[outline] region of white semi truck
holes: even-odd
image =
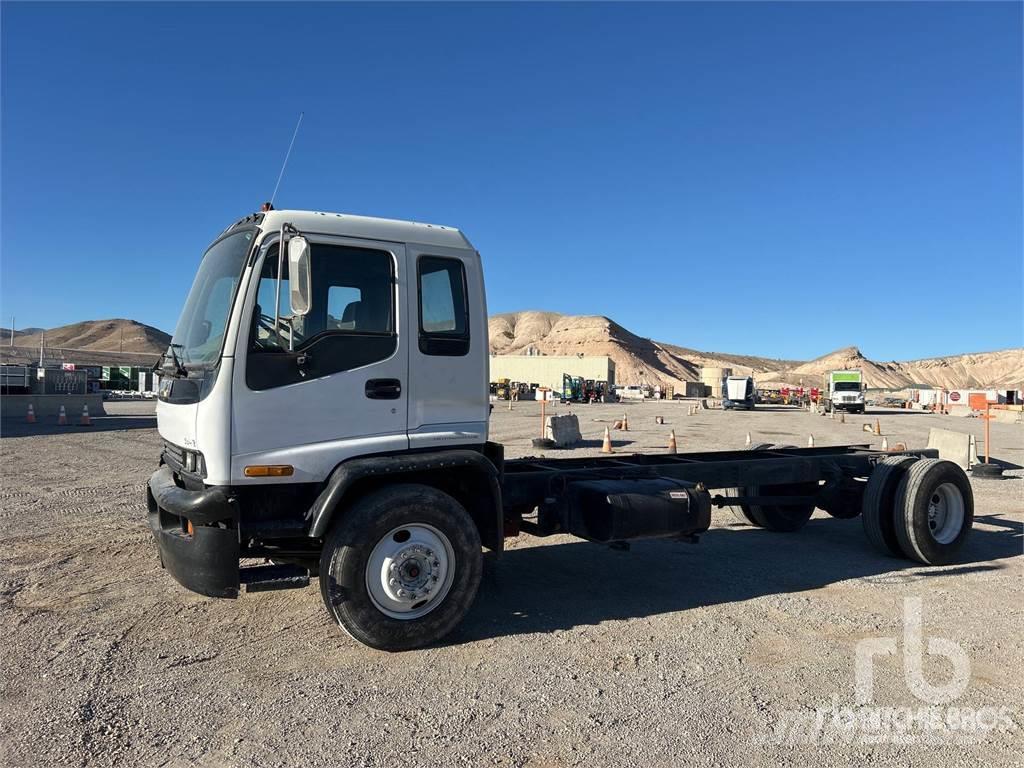
[[[854,413],[865,413],[865,388],[861,369],[833,370],[825,374],[823,384],[823,399],[826,410],[844,410]]]
[[[837,518],[862,514],[868,539],[885,552],[930,564],[950,563],[973,525],[973,496],[964,471],[927,449],[888,454],[861,446],[802,448],[759,446],[754,451],[504,459],[502,446],[488,440],[488,335],[481,257],[459,230],[449,227],[321,212],[271,211],[247,216],[228,227],[205,252],[160,369],[157,416],[163,451],[147,487],[148,518],[165,571],[184,586],[205,595],[234,598],[242,592],[305,587],[316,577],[327,612],[351,637],[376,648],[397,651],[434,643],[457,626],[472,604],[482,575],[482,547],[500,553],[506,536],[566,533],[614,546],[640,537],[692,540],[710,526],[712,506],[730,506],[743,522],[771,531],[797,532],[818,506]]]
[[[753,410],[755,406],[755,386],[753,378],[749,376],[728,376],[723,378],[722,387],[722,407],[727,410],[734,409],[742,409]]]

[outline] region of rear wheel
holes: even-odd
[[[929,565],[947,564],[953,560],[966,539],[973,524],[973,492],[965,472],[953,462],[936,459],[921,459],[911,465],[900,482],[896,496],[895,531],[903,552],[910,558]]]
[[[803,527],[813,514],[816,505],[812,504],[750,505],[750,512],[760,527],[779,532],[793,532]],[[819,484],[815,482],[793,483],[793,484],[752,487],[747,489],[750,496],[815,496]]]
[[[759,524],[751,513],[748,505],[733,505],[730,508],[734,516],[739,523],[752,526],[759,527]],[[732,497],[748,495],[745,488],[727,488],[723,490],[723,496]],[[750,445],[748,449],[753,451],[770,449],[776,447],[769,443],[759,443]]]
[[[743,505],[731,507],[733,513],[739,522],[774,531],[795,531],[802,527],[814,512],[814,506],[798,505]],[[753,486],[725,490],[724,495],[729,496],[814,495],[817,489],[817,483],[801,483],[799,484],[757,487]],[[782,450],[795,448],[795,446],[783,444],[758,443],[750,446],[749,450]]]
[[[480,581],[482,566],[481,544],[474,521],[455,499],[432,487],[405,483],[374,492],[360,499],[338,519],[324,543],[319,569],[321,592],[326,608],[351,637],[371,647],[391,651],[407,650],[435,643],[454,629],[471,606]]]
[[[918,460],[913,456],[889,456],[877,464],[869,477],[862,503],[862,524],[866,535],[871,544],[882,553],[898,557],[906,557],[896,534],[896,496],[899,485],[908,468]]]

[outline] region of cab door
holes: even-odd
[[[316,482],[324,480],[338,463],[354,456],[401,451],[408,449],[408,320],[406,316],[406,250],[403,244],[304,234],[310,243],[312,298],[307,316],[290,318],[287,259],[283,259],[277,326],[274,322],[273,308],[277,291],[278,251],[276,241],[263,248],[248,290],[243,318],[249,333],[240,333],[232,410],[232,482],[252,482],[244,476],[244,466],[256,464],[283,464],[295,467],[290,482]]]
[[[489,409],[488,384],[489,359],[486,308],[480,256],[472,250],[410,244],[407,248],[409,348],[410,370],[416,373],[410,383],[409,416],[410,448],[431,448],[481,444],[487,440]]]

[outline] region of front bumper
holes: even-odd
[[[864,410],[864,403],[853,401],[845,402],[833,401],[833,407],[837,410],[862,411]]]
[[[163,567],[183,586],[201,594],[217,597],[237,597],[239,589],[239,553],[237,505],[225,488],[210,487],[194,491],[179,486],[170,467],[163,466],[151,475],[147,489],[148,517]]]
[[[737,409],[754,410],[754,403],[747,400],[735,400],[723,399],[723,409]]]

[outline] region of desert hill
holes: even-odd
[[[760,384],[795,384],[816,385],[826,371],[860,367],[869,388],[898,389],[914,385],[943,386],[949,388],[985,387],[1014,388],[1024,386],[1024,348],[901,362],[876,362],[865,357],[857,347],[846,347],[807,362],[714,352],[704,352],[639,337],[606,316],[574,316],[542,311],[525,311],[492,316],[489,321],[491,353],[496,354],[527,354],[529,350],[545,355],[607,355],[615,362],[617,383],[664,383],[679,386],[682,382],[699,380],[700,367],[730,367],[740,374],[751,373]]]
[[[160,354],[166,349],[170,341],[170,336],[164,332],[133,320],[117,318],[113,319],[85,321],[45,330],[45,346],[64,349],[143,353],[148,354]],[[20,333],[16,332],[15,341],[18,346],[38,347],[42,333],[41,329],[27,329]]]
[[[10,345],[10,330],[0,331],[0,359],[6,364],[28,364],[38,360],[40,340],[45,343],[45,357],[49,365],[55,362],[73,362],[83,365],[151,365],[170,343],[170,336],[156,328],[132,320],[118,319],[85,321],[50,329],[28,328],[15,332],[14,345]]]
[[[679,386],[684,382],[699,380],[701,367],[730,367],[740,374],[752,374],[760,385],[816,385],[825,371],[860,367],[870,388],[899,389],[915,385],[967,388],[971,387],[1024,388],[1024,348],[916,360],[881,362],[866,358],[856,346],[846,347],[806,362],[718,352],[705,352],[640,337],[604,315],[575,316],[543,311],[527,311],[495,315],[489,318],[490,346],[492,354],[526,354],[531,350],[542,355],[606,355],[615,362],[618,384],[661,383]],[[47,355],[87,364],[128,364],[120,358],[131,355],[149,364],[169,345],[170,336],[156,328],[131,320],[118,318],[80,322],[44,331]],[[42,329],[28,328],[15,331],[13,348],[2,342],[10,339],[10,329],[0,329],[0,356],[5,362],[26,363],[37,358]]]

